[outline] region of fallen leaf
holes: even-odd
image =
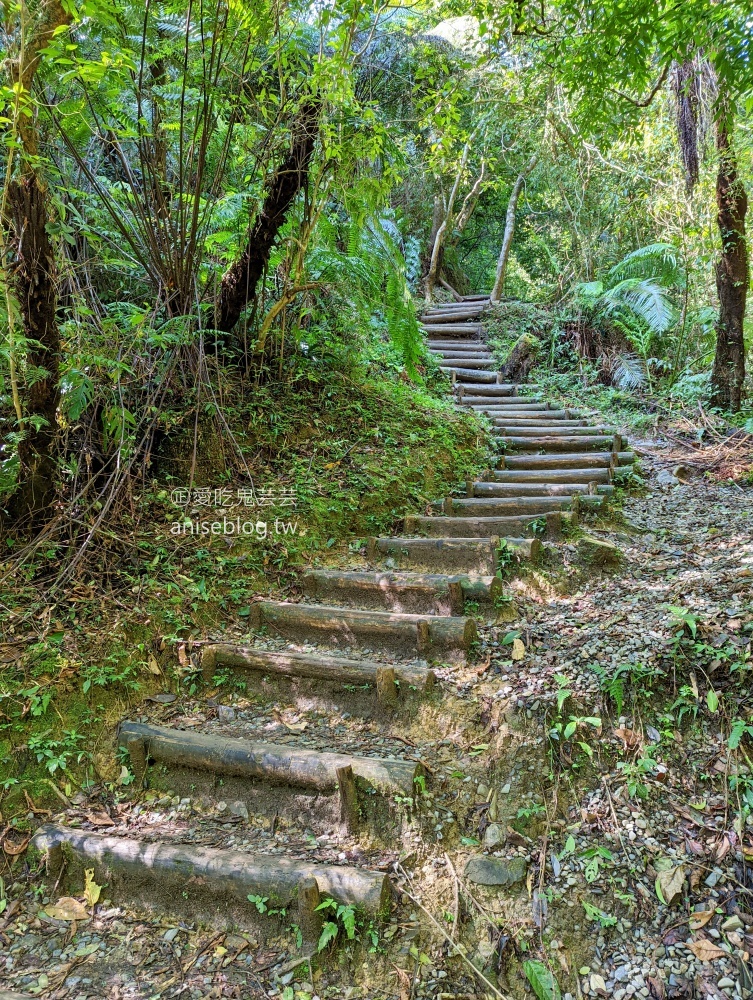
[[[712,961],[722,957],[726,957],[727,953],[708,939],[703,938],[690,942],[686,945],[689,949],[699,961],[706,962]]]
[[[523,659],[526,651],[524,643],[517,637],[513,642],[512,646],[511,657],[513,661],[519,661]]]
[[[657,894],[663,902],[670,906],[674,904],[681,897],[685,881],[685,868],[681,865],[668,870],[659,872],[656,881]]]
[[[102,813],[98,814],[90,813],[86,813],[85,815],[88,822],[95,826],[103,827],[107,827],[115,825],[115,821],[106,814]]]
[[[88,919],[88,913],[84,905],[79,901],[72,897],[61,897],[56,904],[48,905],[44,911],[50,918],[67,921],[75,921]]]
[[[649,989],[649,997],[653,1000],[663,1000],[666,996],[666,992],[663,981],[657,977],[648,976],[646,981]]]
[[[148,658],[147,665],[150,672],[155,675],[161,675],[161,670],[154,654],[150,653]]]
[[[690,927],[693,931],[698,930],[705,926],[713,917],[715,913],[714,909],[706,911],[696,911],[691,914],[689,922]]]
[[[87,869],[85,872],[85,879],[84,894],[87,905],[92,909],[99,900],[103,888],[94,881],[94,869]]]
[[[642,736],[640,732],[627,728],[621,727],[614,730],[615,735],[623,741],[626,749],[633,749],[641,745],[642,741]]]
[[[607,997],[606,983],[604,979],[600,974],[592,973],[590,977],[590,989],[592,993],[597,993]]]
[[[164,692],[148,696],[143,700],[150,702],[160,704],[169,704],[178,699],[176,694]]]
[[[179,663],[181,667],[186,667],[190,665],[190,660],[186,652],[186,648],[185,643],[179,643],[177,647],[177,652]]]

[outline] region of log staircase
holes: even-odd
[[[498,467],[465,486],[465,495],[439,499],[429,513],[406,515],[402,536],[369,538],[359,564],[342,569],[312,569],[303,576],[301,602],[262,600],[252,605],[251,632],[281,638],[282,648],[211,641],[203,645],[201,666],[208,681],[219,671],[244,680],[258,695],[264,678],[275,678],[285,699],[285,684],[312,684],[317,691],[350,689],[387,734],[410,698],[422,698],[435,684],[433,665],[466,659],[477,639],[477,620],[465,613],[466,601],[490,615],[501,595],[500,559],[538,560],[544,540],[557,540],[584,508],[598,506],[611,491],[615,468],[633,461],[624,438],[577,411],[548,403],[535,388],[504,382],[483,339],[482,315],[489,302],[484,296],[468,296],[456,303],[430,308],[422,318],[429,348],[451,378],[456,402],[490,418],[499,449]],[[411,800],[418,782],[430,780],[418,759],[375,751],[354,755],[336,747],[310,750],[289,737],[282,743],[250,737],[238,719],[221,727],[204,725],[198,729],[129,721],[120,726],[119,743],[129,757],[135,788],[200,789],[215,800],[232,798],[277,815],[307,815],[313,827],[336,824],[341,858],[359,858],[346,864],[321,863],[300,851],[292,859],[265,845],[253,850],[228,843],[210,847],[172,833],[148,838],[52,823],[39,828],[33,844],[47,854],[49,876],[60,880],[64,865],[93,865],[113,896],[151,898],[157,882],[164,906],[208,917],[217,923],[244,923],[257,916],[248,899],[268,899],[268,908],[294,907],[305,949],[314,948],[323,921],[318,904],[328,896],[377,920],[390,908],[390,881],[387,873],[401,839],[395,802]]]

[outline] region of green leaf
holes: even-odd
[[[535,960],[529,960],[523,963],[523,970],[538,1000],[561,1000],[561,992],[556,979],[552,973],[542,962]]]
[[[709,689],[707,693],[707,703],[709,710],[712,714],[715,714],[719,706],[719,698],[717,694],[713,689]]]
[[[318,942],[317,949],[320,952],[324,950],[330,942],[334,940],[338,934],[338,924],[332,921],[328,921],[324,923],[320,937]]]

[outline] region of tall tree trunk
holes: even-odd
[[[524,169],[517,177],[508,202],[503,240],[498,260],[494,284],[490,297],[491,303],[498,303],[500,298],[505,279],[506,269],[515,228],[517,205],[526,180],[535,167],[538,161],[537,153],[531,159]]]
[[[733,412],[740,411],[745,371],[745,351],[743,329],[749,274],[747,245],[745,235],[745,219],[747,208],[747,197],[742,181],[738,178],[736,157],[731,139],[729,119],[722,117],[716,125],[716,144],[719,160],[716,186],[717,220],[722,246],[721,254],[716,267],[716,279],[719,301],[716,349],[711,382],[712,389],[711,404]]]
[[[20,98],[8,117],[20,142],[20,177],[13,180],[13,147],[9,153],[3,206],[0,210],[0,224],[9,229],[2,234],[2,264],[8,264],[23,326],[26,366],[30,374],[24,412],[19,413],[19,430],[24,432],[18,448],[20,462],[19,489],[9,505],[13,519],[29,517],[36,523],[49,513],[55,497],[55,483],[60,336],[56,320],[57,286],[54,250],[46,229],[49,218],[47,191],[39,172],[37,124],[31,94],[42,53],[62,27],[71,23],[72,15],[59,0],[44,0],[33,11],[22,1],[19,12],[24,40],[17,59],[9,59],[11,75]]]
[[[311,99],[302,104],[293,124],[291,147],[284,161],[272,176],[262,207],[252,227],[246,247],[241,256],[224,275],[221,283],[216,328],[229,333],[238,321],[244,309],[254,299],[258,283],[266,267],[277,236],[298,193],[305,185],[318,133],[321,104],[319,100]]]
[[[55,493],[55,444],[57,433],[56,415],[59,399],[58,390],[60,339],[56,318],[56,271],[53,247],[46,230],[47,216],[47,196],[36,174],[32,173],[18,181],[11,181],[8,191],[8,208],[13,230],[12,248],[15,252],[12,273],[26,340],[26,364],[32,375],[26,397],[25,433],[19,445],[19,456],[21,464],[20,491],[13,505],[15,516],[30,514],[36,518],[50,507]]]

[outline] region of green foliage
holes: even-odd
[[[523,963],[523,971],[538,1000],[561,1000],[561,992],[555,976],[550,969],[538,960],[528,960]]]
[[[323,924],[317,947],[318,952],[323,951],[326,947],[336,940],[342,930],[348,940],[354,940],[356,932],[356,912],[353,906],[349,904],[339,904],[331,898],[326,898],[318,905],[316,909],[327,914],[329,918]]]

